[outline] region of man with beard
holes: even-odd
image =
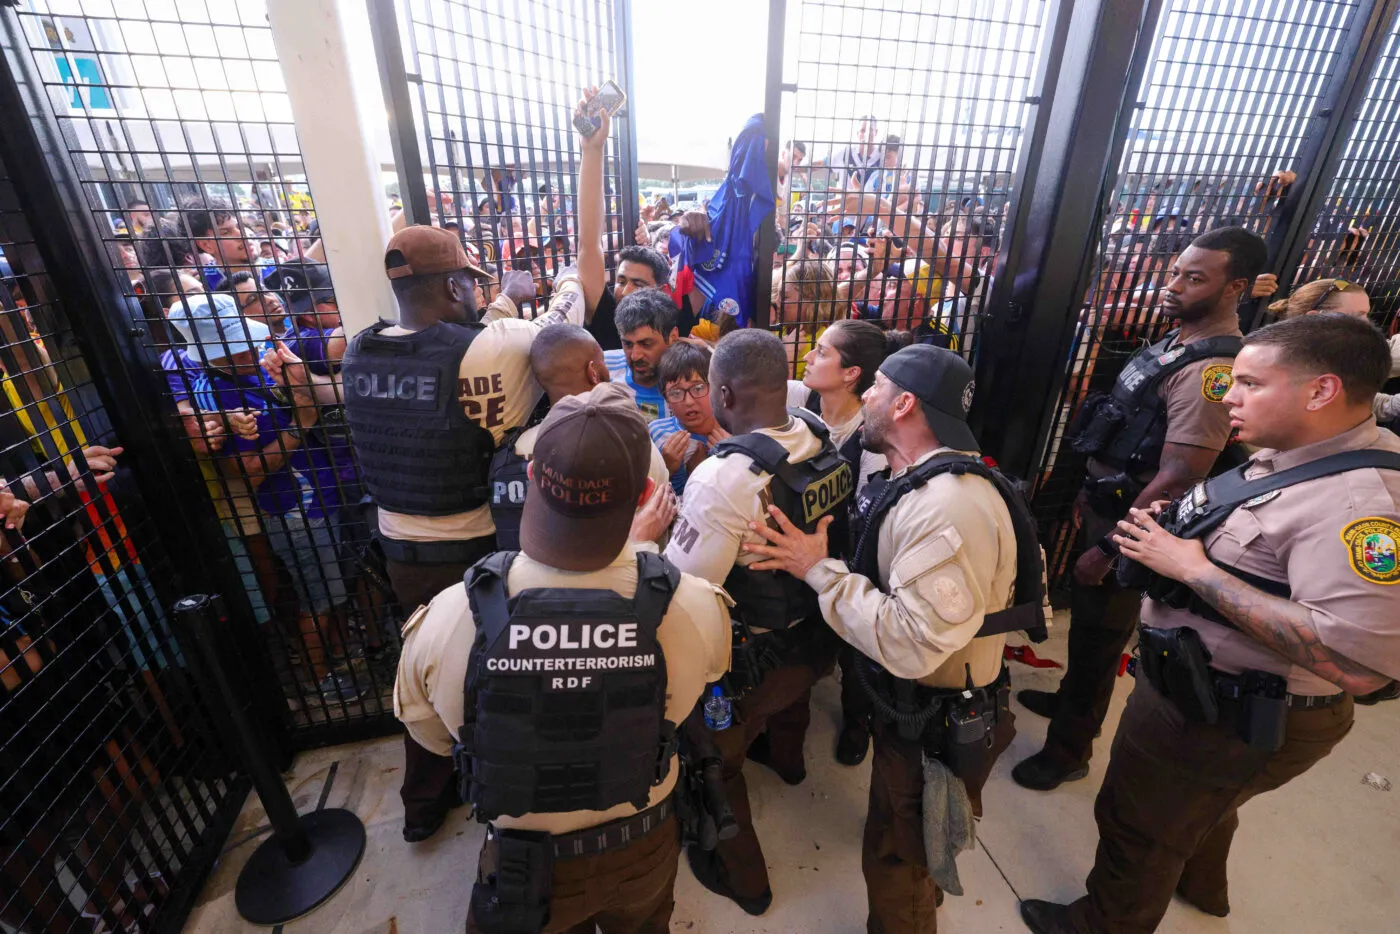
[[[765,559],[752,567],[789,573],[815,590],[824,620],[859,653],[851,671],[871,703],[873,747],[868,815],[863,836],[862,867],[868,894],[868,931],[890,934],[934,934],[940,884],[961,895],[956,870],[950,870],[954,818],[924,812],[926,775],[937,782],[951,770],[966,813],[981,814],[981,791],[996,759],[1015,735],[1002,654],[1007,631],[1043,625],[1039,549],[1029,511],[1007,482],[980,462],[977,441],[965,421],[973,396],[972,370],[959,355],[941,348],[915,344],[886,357],[863,396],[862,446],[889,459],[889,471],[872,479],[857,498],[855,548],[849,562],[828,558],[828,519],[807,535],[775,507],[769,508],[776,525],[754,523],[766,543],[744,545],[744,550]],[[977,723],[984,731],[958,736],[948,723]],[[929,852],[949,855],[931,868]],[[931,758],[942,764],[937,773],[925,762]]]
[[[1180,323],[1161,340],[1143,348],[1125,365],[1110,393],[1089,396],[1068,432],[1074,450],[1089,455],[1086,480],[1073,508],[1083,550],[1073,569],[1068,667],[1057,692],[1022,690],[1016,696],[1032,712],[1052,719],[1044,748],[1013,768],[1012,778],[1025,788],[1047,791],[1087,776],[1093,741],[1105,719],[1121,655],[1137,622],[1140,593],[1119,586],[1112,570],[1118,551],[1111,534],[1131,507],[1146,508],[1153,502],[1173,499],[1207,475],[1230,438],[1230,419],[1222,401],[1232,385],[1232,361],[1242,342],[1236,307],[1268,259],[1262,238],[1240,227],[1224,227],[1200,235],[1175,259],[1161,297],[1161,312]]]
[[[658,368],[661,358],[673,341],[679,337],[676,305],[664,292],[650,287],[631,291],[616,307],[617,330],[623,349],[605,352],[604,359],[612,381],[625,385],[633,395],[640,411],[648,422],[667,417],[669,413],[659,380]]]

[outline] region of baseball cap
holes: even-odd
[[[915,395],[921,402],[926,419],[940,442],[957,450],[974,451],[979,450],[978,442],[966,422],[974,391],[973,371],[959,354],[945,349],[928,345],[913,345],[902,349],[887,358],[878,370],[902,389]]]
[[[297,263],[272,267],[262,276],[264,288],[280,292],[289,312],[293,316],[310,314],[317,303],[336,300],[327,269],[323,264]]]
[[[588,392],[563,398],[554,404],[539,429],[534,448],[530,484],[521,519],[520,537],[522,550],[533,559],[564,571],[594,571],[609,565],[627,542],[638,500],[647,484],[651,454],[647,426],[629,392],[621,384],[601,383]]]
[[[168,319],[188,342],[186,351],[191,357],[206,363],[214,363],[248,350],[260,350],[270,337],[270,329],[262,322],[246,318],[240,313],[233,297],[222,292],[209,295],[192,295],[174,304],[167,314]]]
[[[464,269],[473,277],[479,279],[492,278],[469,260],[457,233],[447,229],[425,225],[411,225],[393,235],[386,246],[385,261],[386,273],[390,279],[421,275],[448,273]]]

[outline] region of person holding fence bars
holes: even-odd
[[[1370,408],[1391,367],[1385,340],[1369,321],[1326,312],[1291,319],[1251,332],[1234,362],[1234,382],[1222,399],[1242,442],[1260,448],[1246,465],[1204,482],[1170,505],[1161,499],[1132,509],[1113,534],[1116,549],[1133,564],[1119,570],[1126,582],[1144,590],[1136,684],[1121,718],[1095,811],[1100,838],[1086,896],[1067,906],[1031,899],[1021,902],[1022,917],[1035,934],[1147,934],[1157,928],[1175,892],[1205,913],[1223,917],[1230,913],[1226,868],[1241,805],[1300,776],[1332,751],[1353,726],[1353,698],[1383,688],[1400,674],[1400,438],[1377,426]]]
[[[1069,442],[1077,452],[1088,455],[1086,479],[1073,507],[1083,549],[1073,571],[1068,666],[1057,692],[1023,690],[1016,696],[1032,713],[1052,719],[1043,749],[1015,766],[1011,777],[1023,787],[1044,792],[1087,776],[1093,741],[1104,722],[1122,654],[1132,634],[1139,604],[1136,593],[1118,585],[1110,570],[1118,552],[1112,536],[1115,523],[1132,507],[1144,508],[1158,500],[1173,497],[1207,475],[1231,437],[1230,417],[1222,401],[1231,384],[1231,361],[1241,345],[1237,306],[1266,261],[1266,246],[1259,236],[1237,226],[1204,233],[1177,257],[1161,295],[1161,312],[1180,324],[1159,341],[1143,348],[1124,367],[1110,393],[1088,397],[1067,432]]]

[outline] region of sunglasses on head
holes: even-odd
[[[1339,279],[1334,279],[1328,287],[1311,307],[1309,311],[1315,311],[1321,308],[1328,298],[1334,292],[1343,292],[1351,287],[1350,283]]]

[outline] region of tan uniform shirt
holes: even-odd
[[[885,470],[888,465],[884,456],[867,450],[862,450],[859,464],[852,467],[857,471],[855,491],[857,495],[861,492],[871,476]],[[824,419],[829,428],[832,444],[839,449],[863,426],[863,407],[857,410],[857,414],[847,421],[839,425],[834,425]],[[788,380],[788,404],[790,408],[805,408],[811,391],[805,384],[797,380]]]
[[[551,324],[566,322],[581,325],[585,322],[581,289],[576,280],[569,280],[556,294],[549,311],[529,321],[521,320],[510,298],[499,294],[481,318],[486,325],[464,354],[459,367],[459,398],[468,417],[491,432],[496,445],[511,430],[526,422],[543,393],[529,367],[529,350],[537,333]],[[479,508],[451,516],[417,516],[395,513],[382,508],[378,511],[380,532],[388,538],[401,541],[461,541],[493,535],[495,530],[488,504]],[[557,309],[568,303],[558,301],[561,295],[576,291],[579,298],[568,307],[567,314]],[[382,332],[386,336],[401,336],[412,332],[394,325]]]
[[[771,474],[752,472],[753,461],[746,454],[736,452],[724,457],[709,456],[697,466],[688,481],[681,506],[665,556],[684,571],[721,586],[735,565],[746,566],[763,558],[741,550],[742,543],[763,544],[766,540],[748,528],[750,521],[773,521],[766,511],[772,502],[770,490]],[[800,463],[820,453],[821,443],[803,421],[792,417],[782,429],[763,429],[757,432],[772,437],[788,451],[790,463]]]
[[[1362,469],[1303,482],[1240,506],[1204,542],[1210,558],[1257,576],[1290,583],[1291,599],[1307,608],[1324,644],[1361,665],[1400,679],[1400,570],[1396,566],[1400,529],[1400,471]],[[1252,637],[1184,611],[1145,599],[1142,612],[1143,624],[1161,628],[1188,626],[1197,630],[1212,656],[1211,666],[1231,674],[1247,670],[1261,670],[1288,677],[1289,692],[1305,695],[1337,694],[1338,687],[1280,656]],[[1341,451],[1371,448],[1400,452],[1400,438],[1369,421],[1332,439],[1288,451],[1260,450],[1246,474],[1255,479]]]
[[[853,573],[838,559],[826,559],[809,570],[805,581],[817,591],[824,618],[839,636],[896,676],[936,687],[959,688],[965,686],[969,664],[974,684],[985,685],[996,679],[1002,664],[1005,635],[974,639],[986,614],[1008,608],[1013,600],[1017,568],[1016,540],[1010,513],[998,490],[983,477],[942,474],[900,498],[886,515],[878,535],[879,582]],[[949,448],[941,448],[920,458],[912,467]]]
[[[440,593],[427,607],[422,607],[407,621],[394,691],[394,711],[413,739],[433,754],[449,755],[465,718],[463,709],[465,675],[476,630],[465,584],[457,584]],[[690,712],[708,682],[717,681],[729,668],[731,634],[725,595],[719,588],[684,574],[657,632],[668,671],[666,717],[678,725]],[[567,572],[544,566],[521,553],[513,563],[506,583],[508,594],[541,587],[608,588],[629,599],[635,594],[637,580],[636,550],[629,543],[612,563],[598,572]],[[498,818],[497,826],[563,833],[596,825],[637,812],[625,802],[606,811],[583,811]],[[657,804],[672,792],[678,770],[674,760],[665,781],[651,789],[649,806]]]

